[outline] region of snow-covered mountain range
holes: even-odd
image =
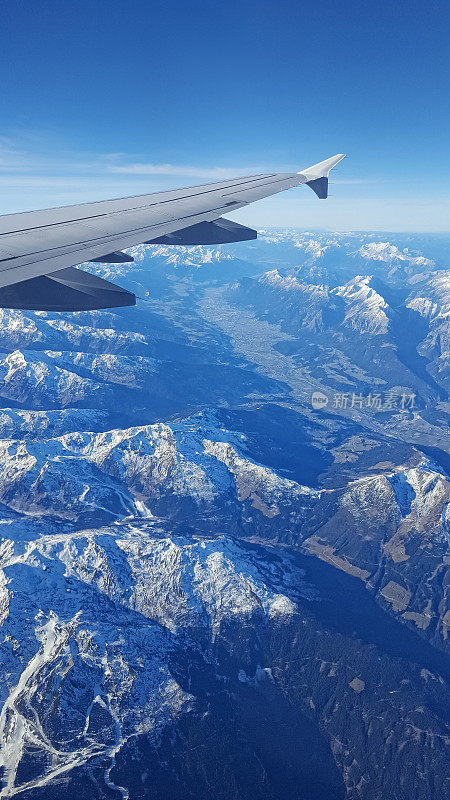
[[[279,797],[429,800],[446,796],[448,746],[450,470],[448,422],[450,272],[446,237],[265,231],[256,242],[218,248],[138,247],[132,264],[94,268],[143,297],[136,308],[64,315],[2,311],[0,341],[0,522],[1,798],[59,800],[76,791],[80,798],[271,800]],[[314,391],[326,397],[324,408],[311,403]]]

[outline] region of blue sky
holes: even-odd
[[[262,171],[295,171],[341,151],[349,156],[335,171],[331,200],[322,203],[304,188],[262,202],[236,214],[236,218],[256,226],[279,225],[337,229],[450,230],[449,148],[450,118],[449,86],[450,8],[448,2],[404,0],[334,0],[187,2],[127,0],[2,0],[0,152],[0,213],[139,193]]]

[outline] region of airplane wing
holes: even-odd
[[[31,310],[71,311],[134,305],[136,301],[134,294],[92,274],[73,266],[84,262],[115,263],[134,260],[121,249],[144,243],[160,243],[177,245],[216,244],[256,238],[257,232],[226,219],[222,215],[268,196],[307,183],[320,198],[327,197],[329,171],[345,156],[340,154],[297,173],[279,173],[250,176],[178,190],[106,201],[0,216],[0,307]]]

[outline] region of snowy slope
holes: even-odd
[[[114,786],[108,775],[118,753],[131,737],[145,734],[155,738],[172,719],[195,708],[195,699],[181,688],[171,673],[170,663],[183,644],[176,639],[177,631],[202,627],[205,648],[220,628],[223,619],[293,615],[296,605],[287,597],[265,584],[265,565],[232,540],[199,541],[161,538],[145,527],[121,526],[99,531],[43,534],[31,542],[6,535],[2,547],[2,662],[3,666],[0,763],[4,770],[5,786],[2,796],[10,797],[23,790],[49,785],[80,767],[103,766],[106,786]],[[278,577],[268,571],[272,584]]]

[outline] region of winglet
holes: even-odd
[[[330,170],[340,162],[345,156],[345,154],[338,154],[334,156],[305,169],[297,174],[301,175],[306,178],[306,183],[316,194],[321,199],[325,199],[328,194],[328,177]]]

